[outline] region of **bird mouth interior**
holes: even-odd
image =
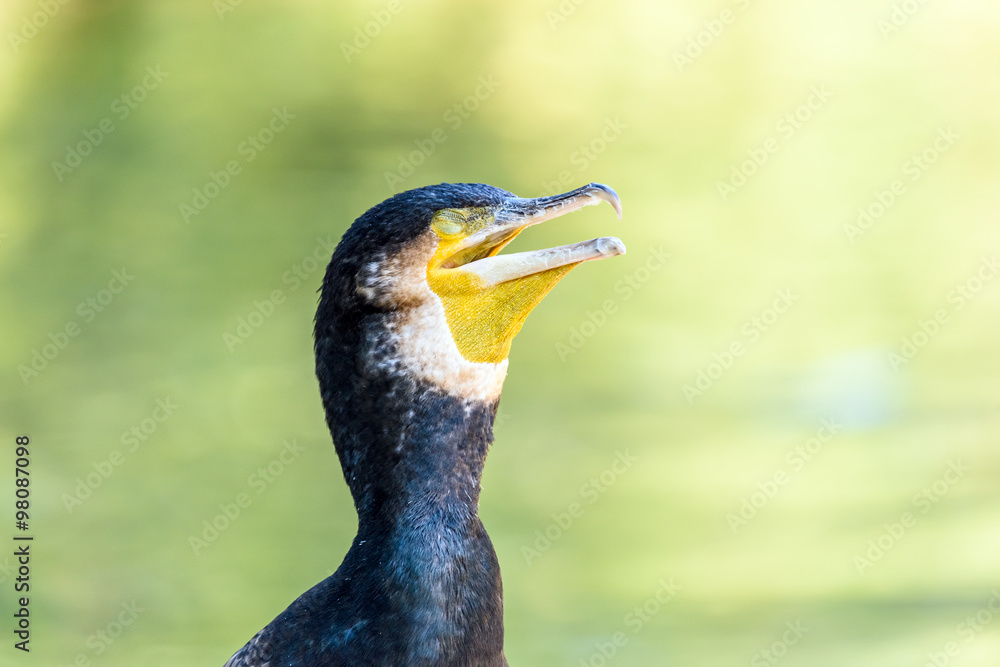
[[[495,256],[528,226],[524,225],[518,228],[504,231],[488,238],[476,246],[465,248],[448,257],[439,267],[445,269],[453,269],[473,263],[484,258]]]

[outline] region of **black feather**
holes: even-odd
[[[513,194],[481,184],[444,184],[403,192],[370,209],[353,223],[334,252],[323,283],[315,324],[316,371],[328,425],[358,513],[359,531],[337,572],[298,598],[229,660],[227,667],[317,667],[343,665],[449,665],[506,666],[503,654],[502,590],[500,572],[494,549],[478,516],[480,482],[498,405],[454,396],[407,373],[395,360],[398,354],[388,330],[393,309],[375,305],[358,295],[356,278],[367,265],[401,251],[427,231],[433,214],[440,209],[499,205]]]

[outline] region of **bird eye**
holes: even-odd
[[[455,209],[444,209],[437,212],[434,216],[431,223],[432,227],[439,237],[450,240],[462,235],[465,229],[466,217],[462,211]]]

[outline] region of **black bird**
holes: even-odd
[[[358,515],[358,533],[338,570],[298,598],[231,658],[226,667],[299,667],[383,665],[503,666],[502,586],[498,559],[478,514],[481,479],[512,341],[529,313],[564,275],[581,262],[625,253],[618,238],[601,238],[550,249],[504,255],[496,254],[525,228],[604,200],[621,216],[619,196],[606,185],[591,184],[561,195],[526,199],[484,184],[441,184],[403,192],[366,211],[344,234],[326,271],[315,321],[316,367],[326,418]]]

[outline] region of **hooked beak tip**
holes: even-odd
[[[621,199],[614,189],[606,185],[598,183],[591,183],[583,188],[589,190],[591,195],[599,199],[607,202],[612,206],[620,221],[622,218],[622,208]]]

